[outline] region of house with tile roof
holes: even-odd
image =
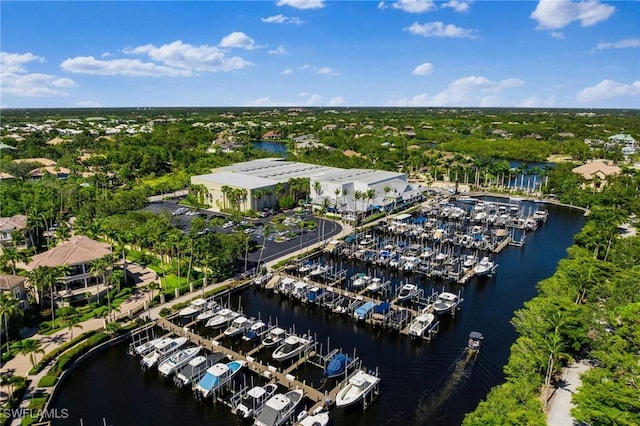
[[[27,216],[23,215],[17,215],[10,217],[0,217],[0,254],[3,246],[4,247],[14,246],[14,232],[18,231],[22,231],[24,238],[24,243],[19,244],[17,248],[25,248],[28,240]]]
[[[0,274],[0,292],[9,294],[13,297],[19,301],[19,305],[22,310],[26,310],[28,306],[28,296],[27,291],[25,285],[26,278],[16,275],[12,275]]]
[[[91,275],[91,263],[112,253],[110,244],[99,242],[82,235],[75,235],[62,243],[42,253],[33,256],[30,262],[23,267],[28,271],[32,271],[41,266],[56,267],[66,265],[70,269],[68,275],[62,279],[64,290],[59,294],[67,304],[95,297],[107,290],[102,278]]]
[[[572,171],[582,176],[586,182],[584,186],[587,187],[591,187],[596,189],[600,189],[609,176],[620,174],[621,168],[615,165],[611,164],[606,160],[600,159],[594,159],[580,166],[573,168]]]

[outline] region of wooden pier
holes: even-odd
[[[334,401],[336,395],[339,390],[338,386],[328,392],[322,392],[298,380],[291,374],[295,369],[308,360],[311,356],[315,356],[315,353],[311,351],[307,352],[293,365],[283,372],[274,366],[262,364],[251,356],[242,354],[220,345],[218,341],[205,338],[171,322],[167,319],[161,318],[156,321],[156,324],[163,329],[179,336],[185,336],[192,342],[212,352],[221,352],[229,358],[233,360],[244,361],[248,369],[257,374],[271,381],[274,381],[288,389],[300,389],[304,391],[304,396],[314,402],[314,407],[326,405],[330,401]]]

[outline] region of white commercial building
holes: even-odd
[[[215,212],[230,206],[229,194],[235,194],[241,200],[236,204],[239,209],[245,211],[250,209],[257,210],[277,206],[277,196],[276,191],[278,183],[286,189],[291,178],[308,178],[310,182],[309,192],[312,204],[319,206],[327,204],[330,211],[335,210],[340,213],[353,214],[371,210],[386,209],[418,200],[425,188],[417,184],[408,184],[405,174],[380,170],[356,169],[344,169],[304,163],[286,161],[281,158],[266,158],[240,163],[215,169],[210,174],[191,177],[191,184],[202,184],[208,190],[205,199]]]

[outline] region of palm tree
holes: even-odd
[[[2,320],[6,335],[7,353],[9,350],[9,319],[14,316],[23,314],[22,310],[20,307],[20,301],[12,296],[4,292],[0,292],[0,317]]]
[[[13,275],[17,274],[16,273],[16,266],[17,262],[21,261],[22,259],[21,253],[14,247],[4,247],[2,251],[2,255],[0,257],[1,262],[2,260],[3,269],[8,264],[10,264],[11,270]]]
[[[70,333],[70,340],[73,340],[73,330],[74,326],[76,328],[83,329],[83,326],[79,323],[81,323],[81,319],[79,315],[74,310],[71,315],[64,319]]]
[[[325,229],[326,218],[324,217],[326,214],[328,210],[330,203],[329,199],[324,197],[320,211],[321,221],[322,219],[322,236],[321,240],[324,241]]]
[[[366,197],[368,201],[367,206],[367,211],[371,206],[371,202],[376,198],[377,194],[376,190],[373,188],[369,188],[365,193]]]
[[[36,339],[23,339],[18,344],[18,352],[24,355],[28,355],[31,363],[32,367],[35,366],[35,355],[39,353],[44,355],[44,350],[40,348],[40,341]]]
[[[263,234],[263,243],[261,248],[260,251],[258,262],[258,267],[259,269],[262,260],[263,252],[267,243],[267,238],[270,232],[271,232],[271,228],[267,225],[263,228],[262,236]]]
[[[337,214],[338,210],[338,197],[339,197],[341,192],[340,188],[336,188],[334,191],[335,199],[334,210],[335,208],[334,214]]]
[[[51,302],[52,328],[55,326],[55,300],[56,285],[59,279],[57,268],[45,266],[38,266],[37,268],[29,272],[27,276],[30,283],[35,289],[41,305],[42,307],[42,300],[41,293],[48,289],[50,294]]]
[[[108,311],[110,316],[111,311],[109,289],[107,277],[108,273],[110,269],[110,264],[106,257],[94,260],[90,265],[90,274],[97,278],[97,295],[98,303],[100,303],[100,290],[99,286],[100,282],[100,279],[102,279],[102,283],[107,287]]]

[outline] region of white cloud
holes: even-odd
[[[466,38],[475,39],[477,36],[474,30],[461,28],[451,24],[446,25],[441,22],[437,21],[423,24],[414,23],[409,27],[405,28],[405,30],[410,32],[413,34],[428,37],[443,37]]]
[[[328,105],[331,106],[341,106],[345,104],[345,98],[342,96],[339,96],[331,98]]]
[[[565,38],[564,34],[561,32],[556,31],[552,31],[551,34],[552,37],[556,39],[560,40]]]
[[[474,0],[451,0],[446,3],[445,3],[440,7],[445,8],[452,8],[457,12],[468,12],[470,8],[470,7]]]
[[[629,39],[625,39],[615,42],[607,42],[599,43],[596,47],[592,49],[592,53],[593,52],[605,50],[612,49],[633,48],[640,47],[640,39],[634,38]]]
[[[230,57],[226,56],[226,52],[218,47],[206,45],[194,46],[179,40],[159,47],[149,44],[133,48],[124,49],[124,52],[130,54],[147,54],[152,60],[177,70],[171,71],[170,69],[164,70],[165,75],[189,75],[195,71],[210,72],[231,71],[245,68],[254,64],[236,56]],[[151,65],[158,66],[156,63]]]
[[[76,104],[77,107],[89,108],[99,108],[103,106],[98,102],[92,101],[91,101],[80,101],[76,102]]]
[[[563,28],[572,22],[577,21],[584,27],[593,25],[597,23],[608,19],[615,11],[615,7],[607,4],[603,4],[598,0],[590,0],[575,2],[568,0],[540,0],[535,10],[531,13],[530,17],[538,22],[537,29],[542,30],[550,30]]]
[[[276,49],[270,50],[268,52],[269,54],[276,55],[283,55],[288,53],[286,49],[283,45],[279,45]]]
[[[16,53],[0,52],[0,96],[12,95],[22,97],[41,97],[66,96],[69,94],[62,89],[73,87],[74,83],[72,79],[58,77],[54,75],[43,73],[30,73],[25,65],[35,61],[44,63],[44,58],[30,53]]]
[[[282,75],[291,75],[293,72],[294,71],[290,69],[286,69],[281,72]]]
[[[109,52],[105,52],[100,55],[100,56],[104,58],[114,56]]]
[[[551,97],[545,99],[534,96],[532,96],[524,99],[519,103],[518,107],[525,108],[537,108],[550,107],[554,107],[556,100],[554,96],[549,96]]]
[[[281,101],[272,99],[270,96],[266,96],[252,100],[249,100],[246,104],[246,106],[262,107],[269,106],[290,106],[294,105],[311,106],[339,106],[344,104],[345,100],[342,96],[332,97],[327,104],[323,96],[319,94],[307,92],[302,92],[297,94],[297,99]]]
[[[17,73],[26,72],[24,65],[34,61],[43,62],[45,58],[28,53],[20,54],[16,53],[0,52],[0,68],[3,73]]]
[[[580,103],[587,104],[591,104],[620,97],[635,96],[635,97],[640,96],[640,80],[637,80],[630,84],[622,83],[606,79],[594,86],[588,87],[577,93],[577,99]]]
[[[432,96],[425,93],[419,94],[410,98],[402,98],[394,100],[387,104],[391,106],[405,106],[409,107],[428,106],[495,106],[504,104],[499,96],[505,89],[521,86],[523,81],[516,78],[511,78],[498,81],[493,81],[481,76],[467,76],[454,81],[448,85],[446,89]]]
[[[324,75],[330,75],[335,76],[340,75],[339,73],[334,70],[330,67],[322,67],[315,69],[316,73]]]
[[[150,62],[143,62],[138,59],[124,59],[102,60],[96,59],[92,56],[69,58],[62,62],[61,66],[65,71],[82,74],[105,75],[142,76],[158,77],[191,76],[192,72],[190,70],[160,65]]]
[[[242,48],[248,50],[253,50],[259,47],[255,45],[255,41],[244,33],[242,32],[233,32],[223,38],[220,43],[220,47],[227,48]]]
[[[301,104],[307,106],[319,106],[324,105],[322,96],[318,94],[302,93],[301,92],[298,96],[302,98]]]
[[[422,13],[432,11],[437,9],[437,8],[433,0],[398,0],[392,4],[392,8],[401,10],[410,13]]]
[[[299,9],[317,9],[325,7],[324,0],[278,0],[277,6],[288,6],[293,7]]]
[[[385,1],[380,1],[377,6],[378,9],[383,9],[383,10],[388,8],[388,6],[383,2]]]
[[[300,25],[306,22],[297,17],[291,16],[293,17],[288,17],[281,14],[276,15],[265,18],[261,18],[261,21],[265,23],[284,24],[289,24]]]
[[[337,76],[341,74],[334,70],[330,67],[320,67],[313,65],[308,64],[304,64],[297,68],[303,70],[310,70],[318,74],[324,75],[328,75]]]
[[[427,62],[428,63],[424,63],[417,66],[416,67],[412,72],[413,75],[421,75],[419,76],[431,74],[433,70],[433,66],[432,64]]]

